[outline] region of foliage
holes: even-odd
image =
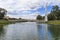
[[[60,10],[58,6],[57,5],[53,6],[53,7],[50,14],[48,14],[48,20],[60,20]]]
[[[9,20],[17,20],[17,18],[9,18]]]
[[[18,18],[21,19],[23,18]]]
[[[44,18],[40,15],[38,15],[37,18],[37,20],[42,20]]]
[[[3,18],[7,12],[8,11],[2,8],[0,8],[0,19],[4,19]]]

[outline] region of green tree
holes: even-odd
[[[53,11],[57,12],[59,9],[59,7],[60,6],[56,5],[52,7],[52,11]]]
[[[7,12],[8,11],[2,8],[0,8],[0,19],[4,19],[3,18]]]
[[[57,20],[57,16],[53,14],[49,14],[48,16],[48,20]]]
[[[60,9],[57,13],[57,20],[60,20]]]
[[[48,20],[60,20],[60,11],[59,6],[55,5],[56,6],[53,6],[50,14],[48,14]]]
[[[37,20],[42,20],[43,19],[41,15],[38,15],[37,18]]]

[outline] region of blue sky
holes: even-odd
[[[18,15],[18,17],[22,15],[25,15],[23,16],[28,15],[34,14],[35,15],[36,14],[45,15],[45,9],[47,9],[47,13],[51,13],[50,12],[52,8],[52,6],[56,5],[60,6],[60,0],[0,0],[0,6],[1,8],[5,8],[8,12],[7,15],[12,17],[13,16],[15,15],[17,17]],[[47,8],[46,6],[47,4]]]

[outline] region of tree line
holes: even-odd
[[[56,6],[53,6],[51,11],[49,15],[48,13],[48,20],[60,20],[60,10],[59,6],[55,5]]]
[[[58,5],[54,5],[56,6],[52,6],[52,10],[51,11],[48,15],[47,18],[48,16],[48,20],[60,20],[60,9]],[[42,15],[38,15],[37,18],[39,20],[41,20],[45,18],[45,17],[40,16]]]

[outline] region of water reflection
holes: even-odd
[[[3,31],[3,27],[4,26],[0,25],[0,36],[2,34],[4,30]]]
[[[38,25],[37,26],[38,30],[39,40],[52,40],[52,38],[51,34],[48,29],[49,24],[48,26],[48,24],[40,24]]]
[[[0,25],[0,40],[60,40],[60,26],[58,25],[50,25],[41,23],[31,22],[27,22],[23,23],[18,23],[6,25],[4,26]]]
[[[3,25],[0,25],[0,40],[1,40],[1,39],[4,35],[4,30]]]
[[[60,25],[50,25],[49,29],[52,35],[54,40],[60,40]]]
[[[37,34],[38,36],[37,31],[36,23],[32,23],[26,22],[28,23],[20,23],[9,25],[8,26],[6,29],[6,33],[5,34],[4,40],[38,40],[38,38]]]

